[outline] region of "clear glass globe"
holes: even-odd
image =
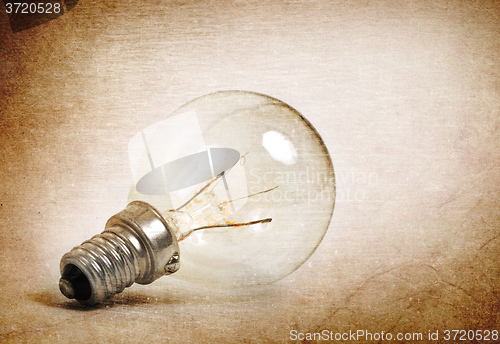
[[[335,179],[332,163],[327,149],[315,128],[297,110],[274,98],[256,93],[240,91],[224,91],[203,96],[187,103],[162,120],[140,131],[130,140],[129,153],[134,182],[129,195],[129,201],[140,200],[148,202],[163,212],[173,209],[190,220],[182,221],[184,227],[206,228],[182,233],[183,239],[179,242],[181,268],[172,276],[195,282],[223,287],[265,284],[276,281],[290,274],[308,259],[320,243],[328,228],[333,211],[335,198]]]

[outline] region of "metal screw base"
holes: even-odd
[[[61,278],[59,282],[60,291],[68,298],[75,299],[85,305],[93,305],[112,297],[134,283],[148,284],[162,276],[176,272],[180,268],[179,257],[179,249],[177,239],[165,220],[155,208],[144,202],[136,201],[129,204],[125,209],[108,220],[104,232],[74,248],[61,258]]]

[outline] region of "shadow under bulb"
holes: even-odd
[[[102,233],[74,248],[62,257],[60,289],[65,296],[86,305],[100,303],[135,283],[148,284],[162,276],[175,273],[174,277],[219,288],[242,287],[272,283],[290,274],[309,258],[321,241],[329,226],[335,202],[335,177],[329,153],[317,131],[298,111],[277,99],[257,93],[240,91],[225,91],[202,96],[184,105],[162,120],[140,131],[130,140],[128,149],[133,181],[129,196],[129,206],[109,219]]]

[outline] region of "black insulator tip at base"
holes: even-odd
[[[75,293],[72,283],[67,280],[63,278],[62,277],[59,281],[59,288],[62,294],[69,299],[74,299],[75,297]]]
[[[92,289],[89,281],[85,274],[77,267],[71,264],[64,267],[62,276],[59,282],[59,286],[61,293],[69,299],[86,300],[90,298],[92,293]]]

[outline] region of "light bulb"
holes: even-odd
[[[194,282],[221,287],[239,287],[272,283],[290,274],[309,258],[321,241],[328,228],[333,211],[335,196],[335,178],[329,153],[316,130],[299,112],[279,100],[257,93],[238,91],[225,91],[207,95],[189,102],[164,119],[140,131],[129,142],[129,156],[133,179],[127,208],[110,219],[104,232],[76,247],[62,258],[60,288],[64,295],[89,305],[101,302],[136,282],[147,284],[166,274]]]

